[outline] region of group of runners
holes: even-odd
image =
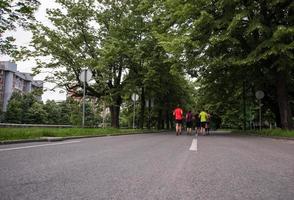
[[[178,105],[173,112],[174,117],[176,122],[176,136],[181,135],[182,131],[183,124],[184,120],[186,122],[187,134],[188,135],[192,135],[193,129],[195,129],[195,133],[201,135],[208,135],[209,133],[209,128],[210,114],[204,111],[198,112],[193,114],[191,110],[186,113],[185,118],[184,115],[183,110]]]

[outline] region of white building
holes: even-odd
[[[22,73],[18,71],[17,70],[17,66],[16,64],[9,61],[0,61],[0,102],[2,106],[1,107],[2,111],[6,112],[8,102],[11,96],[14,91],[18,91],[24,93],[30,92],[37,88],[39,88],[43,90],[43,81],[33,80],[33,78],[31,74],[27,73]],[[41,100],[41,96],[37,98],[39,98],[39,100]]]

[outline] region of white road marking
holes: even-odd
[[[3,151],[17,150],[22,149],[32,148],[39,147],[48,146],[61,145],[66,144],[77,143],[81,141],[71,141],[69,142],[63,142],[48,144],[37,145],[29,146],[18,147],[12,148],[0,149],[0,152]]]
[[[192,143],[189,150],[192,151],[197,151],[197,137],[193,139],[192,142]]]

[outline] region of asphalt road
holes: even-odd
[[[50,143],[35,143],[0,145],[0,200],[11,200],[74,200],[78,199],[87,200],[113,199],[130,200],[178,200],[183,199],[192,200],[196,199],[203,200],[229,200],[234,199],[247,200],[294,200],[294,141],[256,137],[234,136],[221,134],[210,136],[200,136],[197,140],[197,152],[195,144],[191,146],[194,137],[185,135],[177,136],[173,133],[161,133],[159,134],[150,134],[92,138]]]

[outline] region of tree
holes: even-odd
[[[134,0],[128,2],[129,6],[128,9],[130,13],[124,21],[124,34],[127,30],[129,47],[128,45],[124,52],[130,59],[128,68],[129,72],[126,76],[126,83],[123,91],[129,100],[132,94],[135,93],[139,94],[140,98],[138,104],[139,106],[137,119],[139,118],[139,127],[143,128],[150,113],[151,109],[150,107],[146,113],[146,103],[153,99],[155,103],[154,111],[157,113],[157,127],[159,128],[170,127],[172,108],[177,104],[173,101],[181,98],[176,98],[177,95],[185,98],[189,98],[189,93],[185,88],[187,81],[183,78],[184,74],[179,65],[172,66],[175,62],[171,59],[169,59],[167,52],[161,46],[158,40],[154,34],[154,30],[158,29],[157,23],[152,20],[154,13],[153,7],[155,1],[138,1]]]
[[[36,113],[39,112],[43,115],[46,116],[45,112],[42,107],[41,103],[37,101],[37,100],[33,93],[30,93],[22,94],[19,92],[13,92],[13,93],[8,103],[7,110],[5,114],[5,120],[6,122],[19,123],[34,123],[38,122],[34,120],[34,117],[36,117],[36,120],[40,119],[42,123],[46,122],[43,119],[45,118],[42,116],[38,117]],[[36,105],[33,107],[34,103]]]
[[[21,108],[22,106],[22,123],[33,123],[32,115],[29,111],[34,104],[38,101],[34,95],[33,93],[27,93],[22,95]],[[36,107],[38,107],[39,106],[37,104]],[[38,109],[40,108],[36,108]]]
[[[21,123],[22,121],[22,99],[20,94],[16,92],[14,92],[11,97],[8,103],[7,107],[7,111],[5,113],[5,118],[4,116],[5,122],[14,123]]]
[[[47,100],[45,104],[44,105],[44,110],[46,111],[47,115],[46,124],[60,124],[61,121],[64,121],[62,120],[61,119],[61,106],[57,104],[54,100]]]
[[[127,64],[127,60],[125,55],[123,55],[123,39],[115,36],[118,32],[120,19],[115,15],[122,15],[121,10],[118,9],[118,2],[111,3],[109,2],[103,2],[99,3],[91,0],[86,1],[82,0],[76,2],[72,1],[63,1],[59,0],[56,2],[63,6],[65,12],[59,9],[52,9],[48,11],[49,18],[55,28],[52,29],[37,22],[32,28],[33,36],[32,44],[35,49],[30,55],[36,58],[46,56],[51,58],[51,61],[47,63],[42,61],[42,59],[38,59],[38,64],[36,72],[44,68],[55,69],[54,75],[45,80],[57,83],[59,86],[64,87],[69,91],[79,95],[83,94],[77,89],[82,88],[82,83],[79,77],[82,68],[86,67],[92,69],[95,82],[93,85],[86,84],[87,95],[99,98],[105,96],[109,96],[109,105],[112,117],[112,126],[119,127],[119,110],[121,103],[121,98],[120,93],[122,86],[122,72]],[[101,3],[105,3],[104,7]],[[123,30],[120,30],[121,34]]]
[[[73,100],[69,98],[69,99],[58,104],[58,106],[60,110],[60,118],[58,124],[64,124],[66,125],[71,124],[70,118],[72,110],[72,106],[71,105],[73,102]]]
[[[82,113],[81,104],[77,102],[71,102],[73,103],[69,106],[71,106],[70,117],[70,122],[72,125],[79,126],[81,127],[82,125],[82,115],[83,115]]]
[[[36,124],[45,124],[47,119],[47,114],[43,107],[43,103],[39,102],[34,102],[31,107],[27,110],[27,123]]]
[[[148,85],[149,73],[163,73],[157,76],[165,83],[160,85],[161,90],[166,91],[162,87],[169,86],[169,82],[174,80],[163,76],[170,76],[170,68],[173,63],[167,59],[168,56],[163,48],[158,44],[158,40],[154,35],[152,29],[158,25],[152,23],[153,9],[153,1],[145,1],[133,0],[121,1],[117,0],[113,1],[95,1],[91,0],[65,1],[58,0],[57,3],[61,4],[64,9],[52,9],[47,12],[54,28],[50,28],[38,23],[32,26],[33,38],[32,43],[33,51],[28,54],[38,60],[37,72],[45,68],[49,68],[54,70],[53,75],[45,80],[54,82],[79,96],[82,94],[82,84],[79,78],[79,74],[84,67],[90,68],[93,72],[93,78],[96,83],[86,84],[87,95],[95,97],[99,99],[103,98],[110,110],[111,114],[111,123],[113,127],[119,127],[119,120],[120,108],[123,102],[123,92],[140,90],[140,126],[143,127],[145,112],[145,93],[150,99],[154,93],[153,85]],[[50,58],[50,61],[44,62],[43,56]],[[158,102],[170,102],[165,99],[158,99]],[[163,112],[169,112],[165,108]],[[170,94],[174,94],[171,89]],[[153,64],[157,65],[153,68]],[[162,70],[163,67],[166,71]]]
[[[27,28],[29,25],[34,19],[34,13],[40,4],[39,1],[35,0],[0,0],[0,16],[1,14],[0,21],[0,54],[10,54],[14,52],[16,47],[12,43],[16,40],[12,37],[4,37],[3,34],[7,31],[15,30],[17,26],[24,27],[22,28]]]
[[[288,91],[287,85],[293,84],[293,79],[288,75],[293,74],[293,25],[293,19],[290,14],[293,10],[293,2],[287,0],[269,1],[244,1],[240,0],[234,1],[219,0],[203,1],[186,1],[173,0],[164,2],[165,9],[158,17],[164,28],[158,32],[161,43],[166,49],[180,60],[190,74],[198,78],[207,93],[207,99],[212,102],[209,98],[215,99],[213,104],[220,107],[225,107],[224,105],[229,104],[234,109],[239,107],[239,114],[242,109],[241,102],[237,103],[238,99],[244,99],[246,88],[249,85],[250,90],[256,91],[259,89],[264,89],[267,95],[266,99],[273,113],[280,113],[275,119],[280,119],[280,123],[282,128],[288,129],[292,128],[292,114],[289,99],[293,98]],[[230,104],[229,98],[233,100],[236,104]],[[278,105],[278,112],[272,109]],[[275,88],[275,93],[271,88]],[[220,104],[220,99],[224,99]],[[228,100],[224,100],[226,96]]]

